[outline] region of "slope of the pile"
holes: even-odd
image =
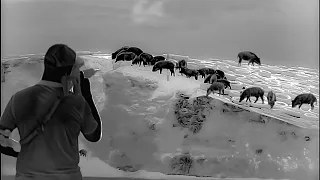
[[[88,158],[81,158],[80,166],[84,176],[117,177],[124,176],[154,178],[164,177],[164,174],[174,174],[221,177],[235,177],[286,178],[297,177],[307,179],[314,179],[308,173],[315,172],[318,167],[306,168],[307,165],[317,165],[318,159],[306,164],[306,158],[312,159],[318,150],[317,138],[319,134],[293,126],[289,126],[276,120],[264,117],[265,124],[260,122],[261,116],[247,111],[239,112],[238,108],[226,104],[221,101],[203,98],[192,98],[203,95],[198,91],[201,81],[186,78],[181,76],[171,77],[169,82],[166,81],[166,74],[152,73],[150,67],[142,68],[128,66],[112,71],[112,61],[102,58],[87,57],[86,66],[101,69],[99,73],[91,79],[92,91],[103,121],[104,137],[100,143],[88,143],[81,136],[80,141],[80,147],[89,150]],[[43,68],[37,61],[30,62],[15,66],[7,75],[3,93],[6,98],[3,104],[7,102],[10,95],[19,90],[35,83],[40,79]],[[211,110],[206,110],[207,116],[201,125],[199,132],[189,133],[195,129],[189,126],[180,127],[177,115],[182,115],[183,110],[174,108],[180,101],[193,107],[186,109],[189,113],[200,109],[194,109],[194,102],[210,104]],[[13,159],[5,158],[7,169],[12,169],[14,163]],[[292,154],[300,163],[283,158],[288,154]],[[262,161],[262,165],[257,169],[252,160]],[[312,143],[304,141],[306,136],[312,139]],[[305,147],[308,151],[306,156],[302,156]],[[267,161],[268,155],[272,155],[273,160]],[[284,168],[288,166],[294,166],[296,162],[297,168]],[[160,173],[149,173],[145,171],[162,172]],[[282,132],[277,135],[278,129]],[[294,172],[289,174],[286,170]],[[283,146],[279,147],[282,142]]]

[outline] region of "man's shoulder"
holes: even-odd
[[[42,92],[45,92],[46,90],[45,88],[38,85],[35,85],[28,87],[17,92],[12,96],[19,97],[23,97],[33,95],[35,95],[33,94],[37,95]]]

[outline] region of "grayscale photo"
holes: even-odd
[[[1,179],[7,180],[229,180],[319,180],[319,0],[1,0],[1,105],[0,128]]]

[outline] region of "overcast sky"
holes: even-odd
[[[2,24],[1,28],[2,56],[20,54],[45,52],[48,47],[54,43],[61,42],[68,44],[76,50],[115,50],[124,45],[133,45],[141,47],[145,51],[155,53],[172,53],[183,54],[197,57],[201,56],[234,59],[239,51],[248,50],[255,52],[265,62],[272,64],[302,65],[317,68],[319,64],[318,46],[319,42],[319,0],[4,0],[2,4]]]

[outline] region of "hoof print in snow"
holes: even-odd
[[[260,115],[260,117],[259,122],[262,123],[266,124],[270,122],[272,118],[264,115]]]
[[[308,136],[305,136],[304,139],[306,141],[310,141],[312,139]]]
[[[294,139],[298,139],[298,137],[296,133],[295,132],[291,132],[291,134]]]
[[[263,151],[263,149],[257,149],[256,152],[256,154],[261,154]]]
[[[171,173],[169,174],[184,175],[188,175],[190,174],[190,170],[193,165],[194,162],[192,158],[189,153],[185,153],[185,154],[178,155],[172,158],[171,163]]]
[[[150,126],[149,124],[149,129],[154,131],[155,130],[156,130],[155,124],[151,124]]]
[[[106,89],[112,88],[111,87],[112,85],[108,83],[105,84]]]
[[[287,132],[285,131],[281,131],[277,133],[279,134],[282,141],[288,140],[287,139]]]

